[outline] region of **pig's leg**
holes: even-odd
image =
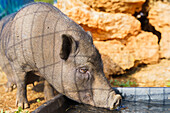
[[[45,100],[49,100],[54,97],[54,89],[45,79],[44,84],[44,90]]]
[[[24,110],[24,108],[28,108],[29,106],[27,98],[26,81],[25,83],[26,79],[25,81],[26,77],[26,72],[22,71],[24,70],[16,69],[15,72],[16,80],[17,90],[16,105],[17,106],[19,106],[23,108]]]

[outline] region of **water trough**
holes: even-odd
[[[64,96],[60,94],[58,95],[54,98],[49,101],[48,101],[42,105],[34,111],[31,113],[123,113],[140,112],[138,113],[145,112],[150,112],[159,113],[161,112],[170,113],[170,88],[166,87],[156,87],[158,88],[150,87],[134,87],[124,88],[120,87],[118,88],[114,88],[115,90],[123,96],[122,106],[116,110],[112,111],[110,111],[106,109],[97,108],[86,105],[79,104],[72,101],[68,99]]]

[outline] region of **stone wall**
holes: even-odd
[[[163,58],[170,58],[170,3],[164,3],[159,1],[155,3],[151,8],[149,12],[148,19],[149,17],[149,23],[150,21],[151,25],[155,27],[155,29],[161,33],[160,48],[160,57]]]

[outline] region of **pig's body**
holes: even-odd
[[[94,45],[91,36],[87,33],[78,25],[70,19],[59,10],[51,5],[43,3],[34,3],[23,8],[9,19],[8,23],[2,28],[0,38],[0,51],[1,53],[0,58],[11,68],[4,70],[8,75],[8,70],[12,70],[9,74],[13,74],[11,78],[15,80],[17,85],[17,105],[27,108],[28,104],[26,96],[26,85],[25,80],[28,72],[39,72],[41,76],[47,80],[57,91],[76,101],[88,104],[99,107],[111,108],[118,104],[121,97],[114,92],[108,83],[104,76],[102,63],[100,55]],[[4,63],[1,63],[1,66],[4,66]]]
[[[11,91],[13,90],[13,86],[17,84],[17,78],[15,77],[15,73],[13,69],[12,70],[12,65],[9,63],[11,63],[6,56],[4,50],[7,49],[3,47],[5,47],[4,44],[8,44],[4,40],[9,33],[8,29],[10,28],[9,25],[13,24],[11,23],[16,14],[17,13],[12,13],[14,14],[11,14],[7,16],[2,19],[1,18],[0,25],[0,34],[1,34],[0,36],[3,41],[1,41],[0,58],[0,66],[3,71],[4,71],[7,76],[8,81],[6,85],[6,91]],[[33,70],[26,73],[25,83],[28,84],[34,84],[35,80],[36,81],[45,80],[41,77],[37,75],[41,75],[39,73]],[[45,81],[44,90],[45,95],[45,99],[48,100],[54,95],[53,92],[53,87],[49,88],[49,84]]]

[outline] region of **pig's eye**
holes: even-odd
[[[87,68],[83,67],[84,68],[80,68],[79,71],[80,73],[84,74],[89,70]]]

